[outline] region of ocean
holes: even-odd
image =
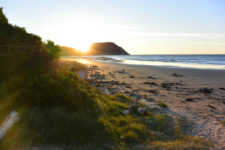
[[[123,64],[136,65],[153,66],[157,66],[169,68],[185,68],[206,69],[220,69],[225,70],[225,55],[106,55],[102,56],[88,56],[88,58],[93,59],[97,61],[114,63]]]

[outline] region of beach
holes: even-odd
[[[220,122],[225,119],[225,70],[217,70],[174,68],[168,68],[151,66],[118,64],[94,61],[93,59],[77,59],[78,62],[82,62],[90,66],[91,65],[93,69],[89,74],[89,78],[95,80],[91,84],[106,94],[112,94],[121,93],[129,96],[150,107],[156,106],[160,102],[164,103],[169,107],[161,112],[174,115],[178,115],[186,117],[193,124],[189,134],[195,136],[199,136],[207,139],[215,144],[215,149],[225,149],[225,126]]]

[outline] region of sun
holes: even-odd
[[[92,44],[97,42],[106,41],[107,39],[105,32],[107,29],[108,25],[97,20],[88,18],[76,18],[76,19],[68,21],[66,21],[62,22],[59,26],[62,28],[57,29],[61,31],[58,35],[57,33],[56,40],[54,41],[62,41],[60,42],[64,44],[62,45],[69,45],[74,48],[82,52],[87,52]],[[69,21],[69,25],[68,23]]]
[[[76,49],[77,49],[82,52],[87,52],[88,51],[90,47],[90,43],[89,43],[86,41],[78,41],[80,42],[76,45]]]

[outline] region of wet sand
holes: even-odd
[[[215,149],[220,150],[225,149],[225,126],[220,123],[221,121],[225,119],[225,70],[207,70],[193,69],[171,68],[166,68],[143,66],[126,65],[109,63],[103,63],[89,60],[91,65],[96,65],[89,77],[97,81],[92,85],[97,87],[106,94],[122,93],[135,98],[139,97],[140,101],[150,106],[152,104],[160,102],[167,104],[170,111],[186,117],[193,122],[193,129],[190,133],[191,135],[203,137],[215,143]]]

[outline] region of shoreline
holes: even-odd
[[[187,63],[177,62],[176,63],[172,62],[151,61],[130,60],[125,60],[112,58],[104,56],[65,56],[61,58],[63,58],[67,59],[67,58],[71,59],[75,59],[79,58],[80,59],[84,59],[92,61],[96,61],[102,63],[107,63],[123,65],[139,66],[144,67],[155,67],[173,69],[184,69],[203,70],[216,70],[225,71],[225,66],[223,65],[204,64]],[[209,67],[204,67],[207,66]]]
[[[105,63],[92,60],[89,60],[89,65],[93,65],[97,66],[90,77],[96,81],[92,85],[96,87],[105,94],[112,94],[121,93],[134,98],[134,99],[139,98],[139,102],[143,103],[150,107],[156,106],[160,102],[164,103],[168,106],[167,113],[179,114],[187,118],[193,122],[193,129],[190,135],[203,137],[215,143],[215,149],[219,150],[221,149],[225,149],[225,126],[220,123],[223,120],[225,120],[225,71],[217,70],[206,70],[167,68],[126,65],[110,63]]]

